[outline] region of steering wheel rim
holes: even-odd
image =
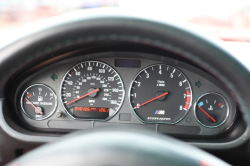
[[[33,61],[40,58],[46,59],[48,55],[55,51],[65,47],[82,46],[106,42],[119,42],[136,43],[150,46],[173,52],[195,63],[209,72],[223,82],[226,87],[231,91],[238,103],[246,124],[250,126],[250,113],[249,111],[250,105],[247,101],[250,95],[250,93],[244,89],[250,85],[249,72],[227,52],[217,44],[206,38],[190,30],[157,18],[151,18],[147,15],[143,16],[133,16],[115,11],[104,11],[94,13],[90,13],[61,16],[40,24],[50,24],[45,28],[39,29],[35,32],[33,32],[29,35],[24,37],[0,50],[0,63],[2,64],[0,67],[0,96],[5,99],[6,95],[6,91],[13,75],[19,71],[23,71],[34,64]],[[244,143],[250,136],[248,126],[247,129],[238,141],[231,141],[231,147]],[[10,131],[7,124],[1,120],[0,123],[4,130],[9,133]],[[18,138],[21,133],[11,133],[14,137]],[[27,138],[27,142],[31,139],[22,134],[22,139]],[[1,111],[0,117],[4,119],[4,116]],[[9,68],[10,64],[16,67]]]
[[[16,165],[21,166],[30,166],[34,165],[39,166],[45,165],[49,166],[55,165],[66,166],[77,165],[100,166],[98,165],[123,166],[180,166],[184,165],[187,166],[228,166],[228,164],[221,160],[199,149],[193,147],[182,142],[164,135],[157,134],[143,129],[138,128],[139,130],[124,128],[100,128],[91,131],[77,132],[66,137],[60,141],[55,143],[45,145],[23,156],[9,164],[12,166]]]

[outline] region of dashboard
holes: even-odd
[[[61,138],[74,136],[79,139],[79,143],[74,142],[77,147],[81,144],[85,150],[86,145],[100,147],[105,140],[110,141],[112,148],[116,141],[125,148],[126,144],[134,150],[134,145],[138,143],[147,148],[158,151],[164,144],[154,141],[147,141],[144,136],[138,136],[145,130],[150,130],[154,139],[166,140],[170,136],[202,149],[234,165],[245,165],[250,160],[246,157],[249,153],[250,123],[249,107],[249,92],[245,90],[250,86],[249,71],[219,44],[197,32],[191,27],[168,22],[163,18],[157,17],[153,18],[142,15],[135,16],[109,11],[101,13],[73,13],[66,16],[59,16],[46,21],[20,33],[22,36],[1,49],[0,91],[1,99],[0,123],[1,165],[6,163],[45,143],[54,142],[60,142]],[[130,137],[118,135],[111,138],[107,128],[111,128],[112,132],[128,129]],[[173,143],[174,149],[181,153],[185,151],[185,146],[178,148],[177,143]],[[94,137],[96,140],[103,138],[103,141],[93,141],[91,133],[97,132],[103,136]],[[46,159],[34,151],[32,153],[40,159]],[[85,138],[90,138],[91,144],[84,142]],[[191,155],[197,157],[201,153],[191,153],[187,150]],[[138,138],[138,142],[126,138],[134,138]],[[80,132],[84,136],[78,138]],[[158,149],[154,143],[160,145]],[[124,155],[117,155],[123,159]],[[71,147],[70,143],[64,144]],[[121,136],[124,141],[120,141]]]
[[[61,60],[55,61],[49,64],[42,64],[30,69],[18,77],[11,87],[12,91],[10,98],[14,101],[13,107],[15,111],[12,113],[20,125],[32,131],[50,133],[67,133],[79,129],[89,129],[99,127],[139,127],[162,133],[184,138],[215,138],[228,131],[236,124],[237,114],[237,109],[235,100],[219,80],[215,78],[208,73],[192,64],[171,57],[148,53],[110,51],[110,52],[91,53],[83,56],[79,51],[75,56]]]

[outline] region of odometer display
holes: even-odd
[[[76,119],[80,119],[93,120],[93,119],[106,120],[110,119],[119,109],[121,107],[124,97],[124,88],[123,83],[119,75],[113,68],[106,64],[101,62],[95,61],[87,61],[78,64],[71,68],[66,74],[62,82],[61,89],[61,98],[64,107],[69,114],[71,116]]]
[[[188,112],[192,102],[192,94],[191,87],[188,80],[182,72],[176,68],[168,65],[158,64],[146,68],[139,72],[132,83],[130,91],[130,100],[131,106],[135,113],[143,122],[152,123],[168,123],[172,124],[176,123],[182,119]]]

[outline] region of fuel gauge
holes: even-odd
[[[199,98],[196,104],[195,110],[197,121],[203,125],[203,126],[213,128],[217,127],[223,124],[226,120],[229,114],[229,109],[228,104],[226,100],[222,95],[215,93],[206,93]]]
[[[49,117],[53,114],[56,109],[57,105],[57,97],[56,95],[51,88],[45,85],[41,84],[34,84],[26,89],[23,93],[21,99],[21,107],[25,115],[32,119],[37,120],[41,120],[45,119]]]

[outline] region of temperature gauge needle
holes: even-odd
[[[199,106],[198,106],[207,116],[215,122],[216,122],[216,120],[204,110]]]
[[[33,107],[34,107],[36,111],[40,113],[42,116],[43,114],[43,112],[38,109],[35,105],[33,105],[31,101],[30,101],[26,98],[25,97],[26,101],[28,101],[32,106]]]
[[[99,88],[89,93],[84,95],[79,98],[76,99],[72,101],[67,103],[66,105],[68,105],[79,100],[88,96],[101,90]]]
[[[134,109],[139,108],[139,107],[149,103],[153,101],[166,95],[168,95],[168,92],[166,92],[162,94],[146,102],[144,102],[144,103],[139,105],[134,108]]]

